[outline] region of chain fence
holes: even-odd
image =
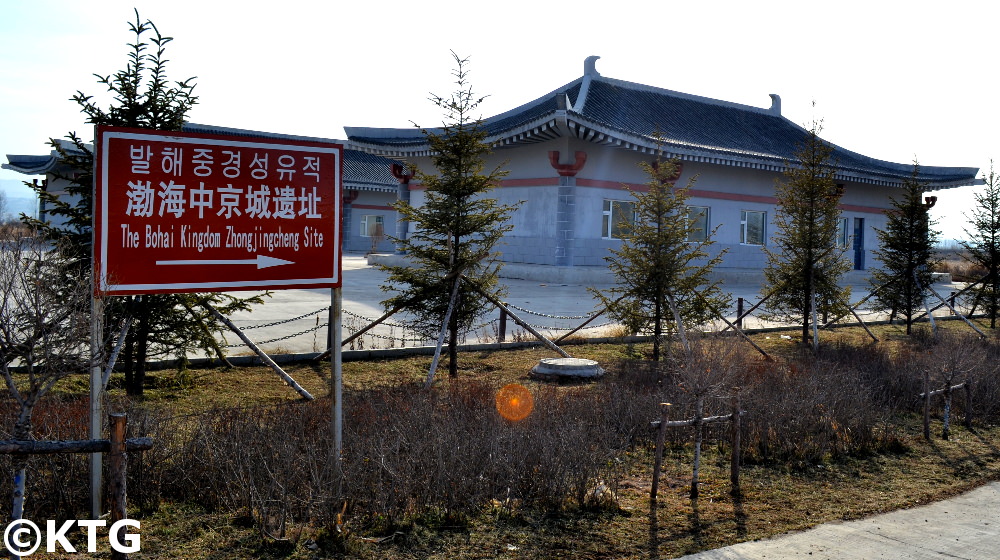
[[[329,305],[313,311],[289,318],[267,323],[240,325],[242,330],[254,330],[275,336],[254,342],[260,346],[277,345],[277,351],[309,348],[313,353],[327,350],[329,321],[320,315],[329,314]],[[352,341],[345,349],[353,350],[395,348],[432,345],[436,340],[413,328],[402,313],[399,319],[382,321],[378,326]],[[509,316],[495,309],[495,317],[472,327],[460,340],[462,344],[473,342],[486,343],[529,340],[533,337],[523,329]],[[522,318],[532,328],[554,338],[560,334],[576,329],[585,321],[592,318],[599,311],[586,315],[563,315],[536,311],[515,304],[505,303],[509,309],[523,315],[544,318],[551,321],[534,323]],[[741,328],[756,329],[783,326],[781,322],[765,316],[760,308],[743,317],[736,316],[739,311],[754,308],[754,302],[746,300],[734,303],[726,312],[727,317]],[[977,303],[973,293],[950,292],[941,296],[948,300],[948,306],[935,298],[927,308],[933,310],[935,316],[954,315],[953,307],[961,315],[971,315],[977,311]],[[342,319],[343,338],[346,339],[378,319],[345,308]],[[589,324],[573,334],[583,338],[621,334],[623,327],[614,320],[606,320],[598,324]],[[868,306],[856,309],[857,315],[865,322],[886,321],[889,316],[872,308],[869,301]],[[720,320],[714,324],[702,326],[704,331],[723,330],[727,326]],[[243,342],[223,345],[228,348],[238,348],[247,346]],[[857,322],[850,313],[838,323]],[[825,325],[832,317],[820,317],[820,325]],[[289,340],[288,349],[281,346]],[[288,327],[300,324],[300,328]],[[978,311],[983,311],[980,304]]]

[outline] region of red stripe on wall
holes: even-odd
[[[743,202],[749,202],[776,205],[778,200],[772,196],[750,195],[746,194],[711,191],[700,189],[691,189],[688,194],[692,197]],[[577,177],[576,186],[591,188],[600,188],[625,191],[626,188],[636,192],[648,192],[648,185],[583,178]],[[544,177],[541,178],[509,179],[501,181],[500,187],[538,187],[559,186],[559,177]],[[882,214],[886,212],[885,208],[846,204],[840,204],[838,210],[865,213]],[[411,185],[410,190],[423,190],[423,185]],[[360,208],[356,204],[354,208]]]
[[[778,200],[774,197],[757,195],[751,195],[701,190],[691,189],[689,192],[690,196],[694,197],[724,200],[761,203],[776,205]]]
[[[838,205],[838,209],[846,211],[859,212],[879,214],[884,214],[887,210],[887,209],[872,207],[853,205]]]
[[[522,187],[545,186],[559,186],[559,177],[547,177],[545,178],[529,179],[507,179],[500,182],[501,187]]]
[[[601,180],[582,178],[577,178],[576,182],[577,186],[598,188],[615,189],[625,190],[625,187],[634,191],[640,192],[644,192],[648,191],[648,186],[644,184],[633,184],[620,182]]]

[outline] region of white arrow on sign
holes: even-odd
[[[262,255],[258,255],[253,259],[228,259],[213,260],[209,259],[203,260],[168,260],[156,261],[156,265],[256,265],[257,269],[261,269],[290,264],[295,262]]]

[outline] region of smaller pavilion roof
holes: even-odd
[[[344,140],[340,140],[255,131],[190,123],[186,123],[183,131],[247,137],[294,140],[305,140],[317,142],[345,145],[343,177],[344,189],[353,190],[388,192],[397,192],[398,182],[391,173],[390,166],[397,161],[374,154],[348,148]]]
[[[47,155],[26,155],[6,154],[8,163],[0,164],[0,167],[28,175],[44,175],[55,170],[59,162],[59,153],[54,149]],[[73,143],[67,140],[57,140],[61,149],[68,153],[81,153]],[[86,149],[92,149],[92,146],[88,144]]]
[[[398,182],[393,176],[390,170],[391,164],[399,162],[377,155],[345,147],[343,177],[344,189],[383,192],[397,192]],[[330,139],[280,134],[189,123],[184,126],[184,131],[255,138],[264,138],[294,140],[306,140],[344,145],[346,141]],[[30,175],[43,175],[54,170],[59,162],[59,153],[54,150],[48,155],[7,155],[8,163],[2,164],[3,168]],[[73,145],[66,142],[63,149],[72,149]]]

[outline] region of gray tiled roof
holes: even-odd
[[[524,105],[483,121],[489,140],[498,146],[545,140],[557,136],[574,136],[594,142],[642,151],[651,151],[661,147],[669,157],[734,166],[783,171],[794,157],[809,132],[780,114],[780,109],[767,109],[731,103],[603,77],[595,71]],[[913,165],[879,160],[833,145],[838,179],[872,184],[897,185],[912,174]],[[400,157],[428,154],[424,136],[414,129],[376,129],[348,127],[346,131],[352,146],[376,153]],[[978,171],[975,167],[920,167],[919,179],[933,189],[973,184]],[[558,100],[568,97],[564,112]]]
[[[681,156],[698,152],[751,161],[769,162],[778,167],[796,159],[796,154],[808,134],[806,130],[774,111],[689,96],[614,80],[596,79],[591,84],[581,117],[590,122],[627,134],[650,138],[659,133],[663,139],[665,150],[677,152]],[[888,162],[864,156],[834,145],[832,158],[842,174],[854,173],[884,178],[887,182],[912,175],[913,165]],[[975,177],[977,168],[921,167],[920,180],[939,185],[971,182]]]

